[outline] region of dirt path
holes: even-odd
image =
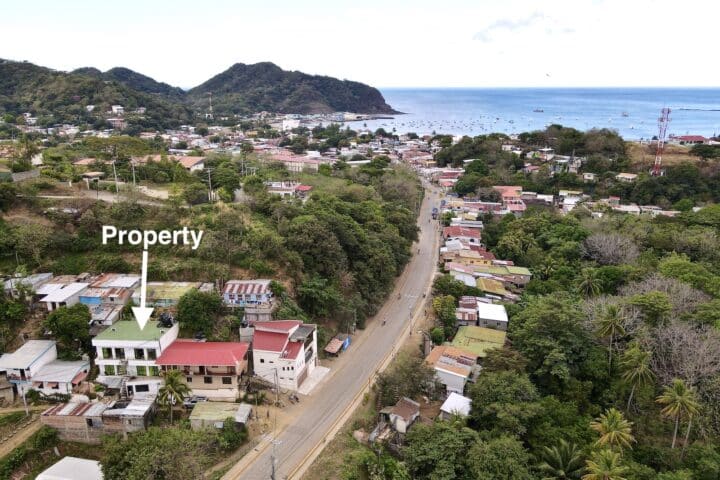
[[[0,443],[0,458],[4,457],[10,453],[14,449],[20,445],[36,432],[39,430],[42,425],[40,422],[38,417],[33,420],[29,425],[15,434],[8,440],[6,442]]]

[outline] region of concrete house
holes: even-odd
[[[178,337],[179,325],[175,324],[171,327],[166,327],[150,320],[142,331],[135,320],[117,322],[100,333],[91,341],[96,350],[96,363],[100,371],[98,381],[112,388],[122,388],[123,381],[126,385],[128,395],[147,392],[156,393],[163,380],[159,379],[160,370],[156,360],[173,342]]]
[[[508,318],[506,310],[503,305],[478,302],[477,305],[477,315],[478,321],[477,326],[491,328],[504,331],[507,331],[508,325]]]
[[[193,430],[199,430],[205,428],[223,428],[225,420],[229,418],[233,418],[235,425],[247,425],[252,411],[251,405],[243,403],[211,402],[199,402],[193,409],[189,417],[190,425]]]
[[[388,413],[389,422],[392,426],[394,430],[401,434],[405,434],[413,423],[416,421],[420,414],[420,404],[406,397],[402,397],[393,407],[391,407]]]
[[[97,402],[85,403],[73,402],[55,405],[42,412],[40,419],[41,423],[56,430],[61,440],[95,444],[99,444],[103,435],[118,433],[131,433],[147,429],[155,412],[155,395],[138,395],[130,401],[114,401],[109,403]]]
[[[463,395],[466,384],[473,374],[473,370],[477,362],[477,355],[468,350],[447,345],[435,346],[425,360],[427,364],[434,368],[437,380],[445,386],[448,393],[455,392]]]
[[[228,306],[235,307],[233,306],[245,307],[249,305],[269,304],[273,298],[273,294],[270,286],[271,280],[263,279],[255,280],[230,280],[226,282],[222,293],[224,303]]]
[[[39,391],[46,395],[59,394],[72,394],[74,390],[87,376],[90,370],[90,366],[89,362],[84,360],[74,361],[68,361],[54,360],[42,366],[32,378],[32,389]]]
[[[5,281],[4,286],[5,294],[13,298],[17,298],[20,294],[20,290],[24,288],[32,292],[36,292],[39,287],[53,277],[53,273],[39,273],[26,276],[27,277],[15,277]]]
[[[255,322],[252,345],[253,353],[253,366],[255,375],[271,383],[275,382],[276,378],[280,387],[296,391],[317,365],[317,336],[316,325],[306,324],[296,320],[283,320],[281,321]]]
[[[241,376],[247,372],[247,365],[249,344],[241,342],[199,342],[191,340],[177,339],[157,358],[156,362],[162,371],[175,370],[181,370],[185,376],[188,385],[196,395],[206,396],[209,400],[228,401],[235,401],[240,394],[240,384]]]
[[[90,285],[88,283],[80,282],[74,282],[68,284],[60,285],[56,288],[54,288],[39,301],[46,304],[48,311],[52,311],[63,306],[69,307],[79,303],[81,293]],[[49,284],[45,286],[52,286]]]
[[[5,372],[9,382],[14,385],[20,395],[32,388],[32,379],[42,368],[46,364],[56,360],[57,356],[56,342],[51,340],[29,340],[14,352],[3,354],[0,358],[0,372]]]

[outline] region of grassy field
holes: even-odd
[[[627,142],[627,152],[633,166],[638,168],[642,167],[649,168],[654,162],[656,146],[654,144],[648,145],[635,142]],[[663,165],[667,166],[671,166],[686,162],[695,163],[700,160],[698,157],[690,155],[688,147],[676,145],[666,145],[663,155]]]

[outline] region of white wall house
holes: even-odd
[[[56,359],[57,355],[56,342],[51,340],[29,340],[13,353],[9,353],[3,354],[0,358],[0,370],[5,372],[10,383],[15,384],[19,393],[21,394],[32,387],[32,379],[42,368],[46,364]]]
[[[471,353],[458,348],[447,345],[435,346],[426,359],[426,363],[433,367],[437,378],[439,382],[445,385],[447,394],[453,392],[463,395],[465,386],[472,374],[473,368],[477,360],[477,356]]]
[[[119,321],[106,329],[91,341],[96,350],[96,363],[100,370],[98,380],[106,385],[118,388],[123,377],[142,377],[140,378],[127,380],[127,385],[134,388],[128,393],[142,392],[157,393],[157,388],[162,382],[159,377],[160,370],[156,360],[169,346],[177,337],[179,329],[178,323],[168,328],[151,321],[141,331],[135,319],[130,321]]]
[[[253,346],[253,363],[255,375],[269,382],[273,383],[277,380],[279,387],[296,391],[317,365],[317,336],[316,325],[305,324],[295,320],[259,322],[254,323]]]
[[[39,301],[46,304],[48,311],[52,311],[63,306],[69,307],[79,302],[80,294],[88,287],[89,283],[74,282],[68,284],[59,286],[43,297]],[[49,287],[56,284],[45,284]]]
[[[493,304],[481,302],[477,302],[478,320],[477,326],[507,331],[508,325],[508,318],[506,310],[503,305]]]
[[[84,360],[76,361],[68,361],[54,360],[42,366],[39,370],[32,378],[32,383],[31,388],[39,391],[46,395],[59,394],[72,394],[75,386],[85,379],[90,370],[90,366],[89,362]]]

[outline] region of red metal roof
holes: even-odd
[[[250,344],[242,342],[198,342],[190,340],[177,339],[173,342],[161,355],[155,362],[159,365],[219,366],[235,366],[245,358]]]
[[[300,185],[295,189],[298,191],[306,192],[312,190],[313,188],[312,186],[306,185]]]
[[[253,338],[253,346],[254,350],[259,350],[277,352],[283,351],[288,341],[288,333],[261,331],[256,329]]]
[[[697,135],[684,135],[686,136],[681,136],[673,137],[676,139],[680,141],[699,142],[704,142],[708,140],[705,137]]]
[[[286,347],[286,353],[283,358],[292,359],[296,359],[301,350],[303,346],[302,342],[290,342]]]
[[[479,230],[458,226],[450,226],[443,229],[443,237],[464,237],[480,239],[481,235]]]
[[[303,322],[296,320],[281,320],[277,321],[262,321],[253,323],[256,333],[259,331],[270,332],[280,332],[285,334],[289,333],[296,327],[300,326]]]
[[[270,280],[231,280],[226,283],[222,293],[227,294],[238,294],[243,295],[268,293],[270,290]]]

